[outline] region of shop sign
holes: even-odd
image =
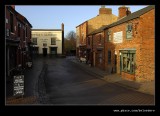
[[[118,32],[114,33],[113,38],[113,42],[116,43],[122,43],[123,35],[121,30],[120,32]]]

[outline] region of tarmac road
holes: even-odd
[[[107,82],[97,77],[86,72],[78,66],[73,63],[72,63],[66,58],[46,58],[45,62],[48,66],[45,76],[44,80],[45,84],[46,96],[48,96],[49,102],[48,100],[48,104],[55,105],[154,105],[154,96],[142,93],[129,89],[123,87],[116,84]]]

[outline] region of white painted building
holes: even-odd
[[[58,55],[63,54],[63,45],[64,37],[63,33],[64,34],[63,30],[64,26],[62,26],[62,29],[32,29],[32,42],[34,43],[33,47],[33,51],[37,53],[38,54],[47,54]]]

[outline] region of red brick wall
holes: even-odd
[[[108,30],[111,30],[111,37],[112,39],[110,44],[110,42],[106,42],[105,45],[105,67],[106,69],[109,67],[107,63],[108,59],[107,61],[108,56],[107,53],[108,53],[108,49],[112,49],[112,66],[114,66],[114,46],[117,53],[117,73],[120,73],[120,56],[119,51],[120,49],[129,48],[135,48],[136,50],[136,61],[135,80],[138,81],[147,81],[154,80],[154,57],[154,52],[155,54],[154,47],[154,10],[151,10],[143,15],[139,18],[135,19],[113,27]],[[127,40],[126,37],[126,26],[128,23],[132,23],[133,25],[133,35],[131,40]],[[123,33],[123,42],[121,43],[113,43],[113,33],[118,32],[119,32],[122,31]],[[105,33],[107,33],[107,30],[105,30]],[[107,39],[106,35],[105,38]],[[128,78],[130,78],[129,75]],[[149,20],[149,24],[148,22]]]
[[[130,80],[134,80],[135,82],[135,75],[134,74],[124,73],[126,72],[121,72],[121,74],[122,78]]]
[[[80,41],[79,41],[81,45],[82,45],[86,44],[86,40],[87,30],[87,22],[85,22],[79,26],[80,32],[80,36],[79,34],[80,38]],[[82,39],[82,35],[83,33],[83,37]]]
[[[99,68],[104,70],[104,65],[105,67],[104,62],[105,62],[104,57],[104,34],[105,33],[102,32],[98,33],[94,35],[93,36],[93,48],[92,48],[95,53],[96,53],[96,58],[95,56],[96,60],[95,58],[96,63],[95,61],[95,66]],[[99,54],[102,54],[102,61],[100,64],[99,58]],[[97,50],[98,47],[103,47],[103,49],[101,50]],[[100,43],[100,39],[101,37],[101,41]]]
[[[155,10],[152,10],[147,13],[146,13],[140,17],[140,19],[139,26],[143,28],[140,28],[140,31],[142,39],[141,50],[140,48],[141,54],[141,60],[138,61],[140,62],[138,63],[143,64],[139,66],[140,71],[138,73],[137,71],[136,79],[138,79],[140,81],[150,80],[154,80],[155,74],[155,59],[154,61],[155,55],[155,41],[154,43],[155,39],[154,40],[155,36],[155,16],[154,14]]]

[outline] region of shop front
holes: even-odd
[[[136,59],[135,55],[136,57],[136,50],[134,49],[122,49],[118,52],[120,52],[120,73],[123,79],[124,78],[132,80],[135,80],[135,73],[136,61],[135,57]]]

